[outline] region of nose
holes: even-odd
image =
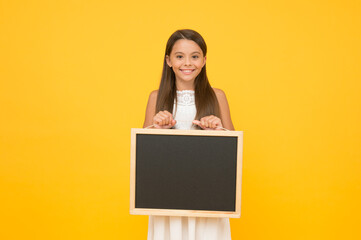
[[[185,64],[186,65],[191,65],[191,59],[189,58],[184,58],[186,59]]]

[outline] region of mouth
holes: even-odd
[[[196,70],[194,69],[180,69],[181,72],[185,74],[190,74]]]

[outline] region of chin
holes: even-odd
[[[193,79],[179,79],[180,81],[185,82],[194,82],[195,78]]]

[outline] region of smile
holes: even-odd
[[[180,69],[181,72],[185,74],[190,74],[194,71],[196,70],[194,69],[182,69],[184,70]]]

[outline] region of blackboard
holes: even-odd
[[[240,217],[240,199],[243,132],[235,131],[174,130],[144,129],[132,129],[131,170],[131,214],[194,216],[222,217]]]

